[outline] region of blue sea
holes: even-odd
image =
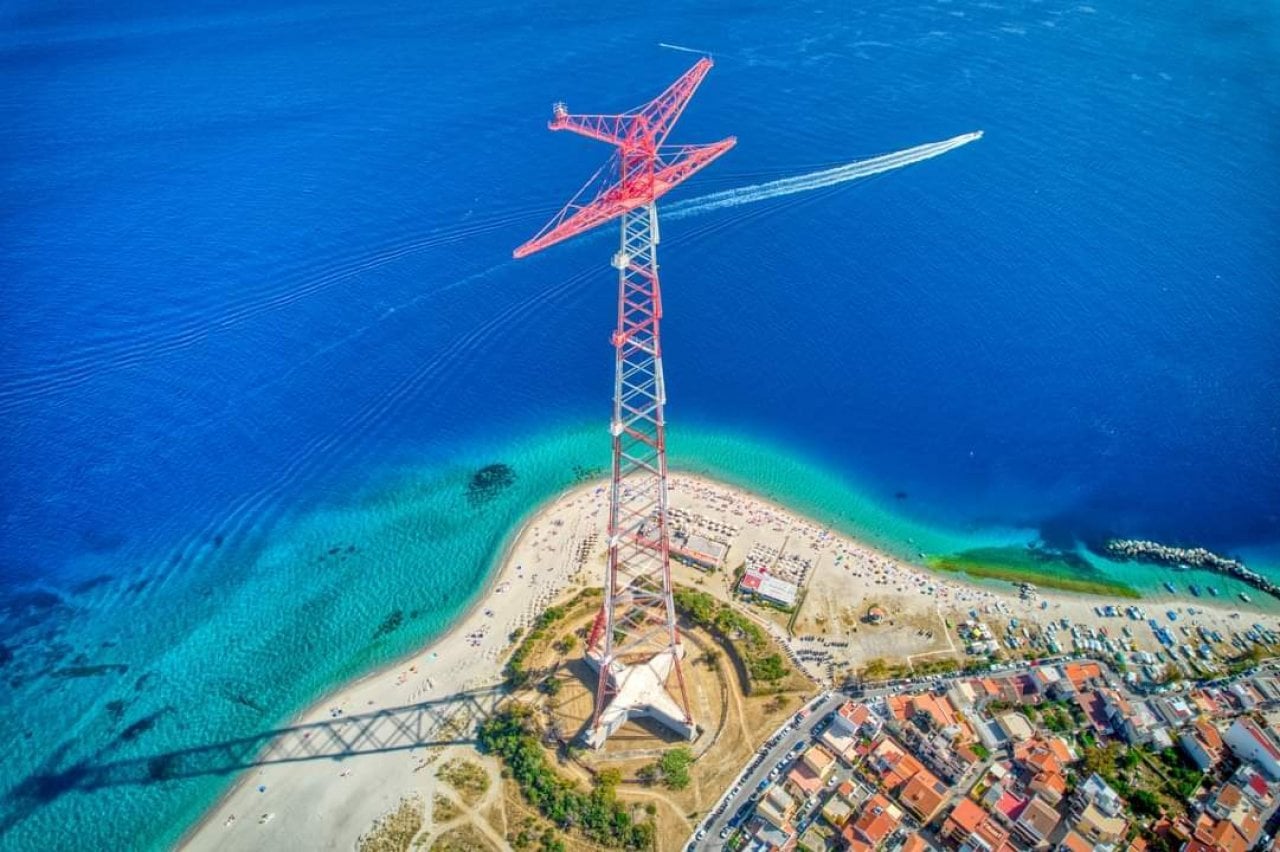
[[[406,653],[446,628],[480,591],[509,531],[548,497],[607,466],[613,308],[612,233],[587,237],[516,263],[509,257],[605,160],[604,145],[544,129],[554,99],[579,112],[623,111],[655,95],[696,59],[659,42],[715,53],[716,65],[670,139],[683,143],[738,136],[738,146],[671,199],[794,175],[980,129],[984,139],[939,158],[852,184],[672,221],[662,230],[666,358],[673,462],[763,491],[905,556],[1037,543],[1078,552],[1109,534],[1212,547],[1280,578],[1280,11],[1269,3],[1040,0],[622,4],[547,2],[9,2],[0,9],[0,448],[0,709],[5,719],[0,849],[148,849],[169,846],[235,778],[214,772],[167,778],[165,757],[278,727],[334,685]],[[1160,573],[1090,558],[1107,575],[1153,589]],[[474,472],[490,463],[510,466],[510,487],[475,492]]]

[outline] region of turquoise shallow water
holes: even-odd
[[[35,850],[52,831],[72,830],[108,848],[145,848],[170,844],[232,780],[222,773],[158,780],[149,769],[174,752],[216,744],[278,725],[335,685],[411,652],[445,629],[476,596],[507,539],[529,513],[558,492],[599,471],[608,454],[607,433],[596,425],[576,425],[509,443],[458,449],[448,465],[398,465],[284,518],[233,549],[210,548],[198,573],[161,574],[159,581],[135,589],[108,575],[72,594],[32,592],[20,616],[27,622],[9,669],[15,687],[4,707],[18,735],[0,811],[6,847]],[[1035,530],[945,530],[909,520],[847,481],[767,444],[724,433],[676,429],[671,437],[675,467],[724,478],[912,559],[919,552],[951,552],[979,545],[1022,544],[1035,539]],[[499,462],[515,474],[509,485],[477,493],[471,484],[476,470]],[[1111,565],[1114,576],[1157,587],[1161,573]],[[95,613],[119,610],[124,600],[135,613],[128,620],[98,618]],[[51,729],[62,733],[52,750],[33,734]]]
[[[1280,126],[1280,11],[1258,2],[894,2],[660,3],[644,9],[541,0],[514,12],[511,3],[316,2],[11,0],[0,11],[0,226],[0,708],[11,727],[0,793],[0,846],[30,852],[76,832],[86,847],[161,847],[228,782],[225,777],[155,778],[166,754],[273,726],[331,687],[438,634],[478,590],[503,539],[524,514],[605,458],[614,289],[605,232],[516,263],[509,256],[604,159],[599,144],[544,130],[553,99],[587,111],[623,109],[658,91],[693,62],[659,41],[713,50],[718,62],[671,138],[688,143],[738,135],[738,146],[670,200],[754,185],[980,129],[984,139],[923,164],[834,188],[663,222],[664,348],[676,460],[756,488],[906,556],[1049,539],[1067,548],[1109,533],[1215,548],[1269,571],[1280,563],[1280,287],[1280,168],[1269,128]],[[466,496],[473,471],[496,461],[512,465],[515,483],[485,502]],[[1159,589],[1159,569],[1098,564],[1099,572]]]

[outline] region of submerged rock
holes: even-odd
[[[401,627],[404,621],[404,614],[402,609],[397,609],[388,614],[388,615],[374,633],[373,638],[378,639],[390,634],[394,632]]]
[[[173,711],[173,706],[167,706],[158,711],[142,718],[132,723],[122,731],[118,739],[122,741],[133,741],[154,727],[164,716]]]
[[[480,505],[493,499],[514,484],[516,477],[514,469],[508,465],[501,463],[494,463],[483,467],[472,474],[467,487],[467,499],[473,505]]]
[[[125,664],[103,664],[99,665],[75,665],[48,672],[49,676],[56,678],[77,678],[98,676],[115,673],[120,674],[126,673],[129,667]]]
[[[81,582],[73,588],[73,592],[77,594],[83,594],[109,582],[114,578],[109,574],[102,574]]]
[[[599,467],[589,467],[581,465],[574,465],[572,469],[575,483],[580,483],[601,478],[605,475],[604,469]]]

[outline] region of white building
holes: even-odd
[[[1269,731],[1264,730],[1248,717],[1239,717],[1227,732],[1223,739],[1231,750],[1239,759],[1254,762],[1271,780],[1280,780],[1280,750]]]

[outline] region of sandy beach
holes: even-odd
[[[545,607],[602,578],[608,485],[598,482],[571,489],[541,508],[514,536],[484,594],[450,632],[401,662],[343,687],[296,718],[181,842],[185,849],[350,849],[375,820],[409,796],[428,802],[424,837],[442,828],[432,825],[430,804],[439,791],[434,768],[455,752],[476,758],[467,742],[476,719],[493,707],[511,632],[527,627]],[[743,563],[766,565],[776,576],[793,578],[807,590],[789,637],[784,613],[752,609],[753,615],[788,645],[794,658],[818,680],[862,667],[869,659],[918,660],[953,653],[959,640],[945,628],[975,614],[1003,628],[1013,618],[1032,625],[1067,619],[1073,624],[1121,628],[1121,621],[1096,615],[1095,605],[1135,603],[1045,590],[1027,600],[1006,584],[977,585],[908,565],[749,492],[697,477],[675,473],[670,480],[674,524],[727,544],[726,570],[710,576],[684,564],[672,568],[677,582],[695,585],[723,599],[730,598],[730,570]],[[1135,602],[1163,618],[1166,610],[1177,610],[1183,624],[1230,632],[1257,621],[1274,628],[1277,618],[1252,612],[1238,618],[1229,602],[1150,598]],[[502,824],[500,796],[475,808],[474,822]],[[887,612],[886,622],[871,628],[861,618],[873,602]],[[1137,649],[1157,649],[1144,624],[1132,634]],[[485,824],[486,836],[498,843],[501,833]],[[480,760],[495,779],[497,766]]]

